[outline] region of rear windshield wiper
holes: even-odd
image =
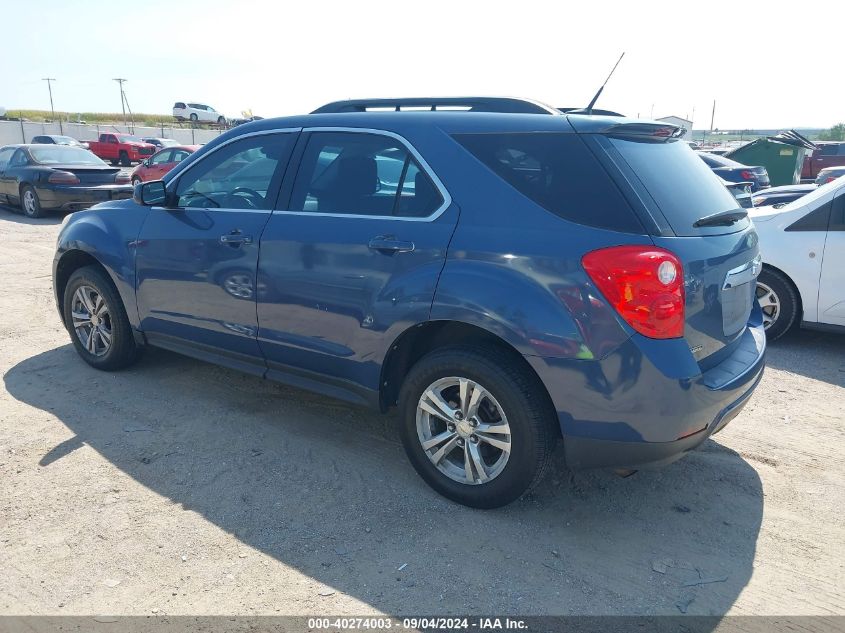
[[[695,228],[710,226],[729,226],[747,217],[748,215],[747,211],[743,209],[721,212],[703,217],[696,221],[692,226]]]

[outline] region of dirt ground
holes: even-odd
[[[607,472],[553,473],[532,496],[497,511],[476,511],[452,504],[428,489],[408,464],[388,417],[165,352],[153,351],[131,370],[113,374],[93,371],[77,357],[59,320],[51,293],[51,262],[60,219],[29,221],[0,206],[0,372],[0,614],[490,614],[845,614],[845,485],[845,336],[800,332],[770,347],[768,372],[747,409],[716,438],[676,464],[623,479]]]

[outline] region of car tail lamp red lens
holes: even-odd
[[[618,246],[597,250],[586,254],[582,259],[582,265],[595,285],[621,316],[634,330],[650,338],[663,339],[683,337],[685,321],[683,268],[680,260],[671,252],[660,248],[644,246]]]
[[[753,180],[757,177],[756,176],[753,171],[746,170],[744,170],[740,172],[740,177],[744,179],[745,180]]]
[[[79,184],[80,182],[79,178],[73,173],[65,171],[53,171],[48,178],[48,182],[52,184]]]

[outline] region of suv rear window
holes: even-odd
[[[501,178],[525,196],[554,214],[572,222],[621,232],[644,233],[644,228],[630,206],[594,155],[577,134],[553,132],[529,132],[525,133],[501,133],[457,134],[452,137]]]
[[[610,138],[611,145],[617,149],[647,190],[677,236],[701,235],[702,230],[692,227],[696,221],[706,216],[739,208],[736,200],[709,167],[682,141],[673,140],[657,142],[645,139]],[[730,227],[718,227],[720,233],[731,232],[746,228],[741,221]]]

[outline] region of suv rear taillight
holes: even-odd
[[[683,270],[680,260],[671,252],[660,248],[644,246],[616,246],[589,252],[582,259],[582,265],[598,289],[628,324],[638,332],[650,338],[663,339],[683,337],[684,328],[684,293]]]

